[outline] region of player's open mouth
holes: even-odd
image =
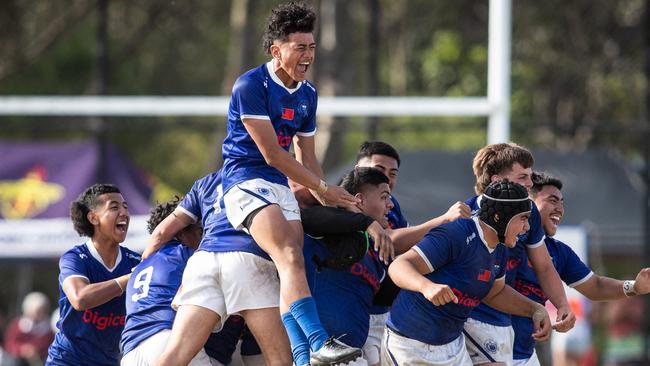
[[[310,65],[309,63],[301,63],[297,65],[297,71],[302,74],[306,73]]]
[[[562,216],[560,215],[554,214],[549,216],[550,219],[553,224],[553,225],[558,226],[560,224]]]
[[[124,233],[127,231],[128,225],[128,221],[120,221],[122,222],[118,222],[116,225],[117,230]]]

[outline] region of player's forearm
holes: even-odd
[[[365,231],[375,221],[371,218],[361,213],[354,213],[343,209],[323,206],[316,206],[301,210],[301,216],[303,227],[305,233],[314,236],[322,236],[330,234],[341,234],[358,231]]]
[[[125,289],[130,275],[125,275],[118,278],[98,283],[90,284],[76,290],[77,291],[72,290],[68,297],[73,307],[78,311],[82,311],[96,307],[105,303],[116,297],[121,296]]]
[[[525,317],[532,317],[535,312],[545,307],[527,298],[519,293],[511,287],[506,284],[498,293],[494,294],[491,298],[487,298],[483,300],[486,304],[500,311],[514,315]]]
[[[304,166],[290,155],[289,153],[278,147],[275,152],[268,157],[264,156],[268,164],[275,168],[294,181],[308,188],[316,191],[319,187],[321,180],[319,176]]]
[[[296,155],[296,160],[302,164],[306,168],[317,176],[322,179],[324,178],[324,174],[322,168],[313,151],[304,152],[301,148],[295,149]]]
[[[553,305],[557,308],[568,306],[568,302],[561,279],[553,265],[545,245],[541,245],[531,250],[528,250],[529,258],[537,277],[544,292]]]
[[[174,238],[179,232],[192,223],[192,219],[188,216],[177,210],[165,218],[153,231],[150,236],[149,241],[142,255],[143,259],[146,258],[157,251],[168,242]]]
[[[626,297],[623,288],[623,281],[607,277],[597,275],[593,275],[593,277],[584,283],[577,286],[574,288],[586,297],[593,301],[601,301],[622,299]]]
[[[389,234],[395,248],[396,254],[401,254],[405,252],[420,241],[430,230],[446,222],[444,215],[433,219],[421,224],[392,230]]]
[[[416,268],[413,264],[406,260],[399,258],[389,266],[388,271],[390,277],[397,286],[403,289],[416,292],[420,292],[425,286],[430,281],[423,276]]]

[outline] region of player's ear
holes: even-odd
[[[491,176],[490,179],[491,182],[497,182],[502,180],[502,177],[498,175],[495,174]]]
[[[360,204],[364,204],[364,196],[363,194],[359,192],[360,193],[355,194],[355,198],[357,198],[360,202]]]
[[[280,59],[281,54],[279,45],[274,42],[270,47],[270,53],[272,57],[276,59]]]
[[[99,219],[97,215],[94,211],[95,210],[91,210],[87,213],[86,217],[89,222],[93,225],[99,225]]]

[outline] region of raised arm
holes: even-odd
[[[147,246],[142,255],[142,259],[145,259],[158,250],[166,243],[173,239],[175,235],[186,227],[194,223],[194,219],[185,213],[182,209],[176,208],[172,214],[168,216],[155,228],[150,237]]]
[[[624,281],[594,274],[586,281],[574,287],[579,292],[591,300],[596,301],[613,300],[622,299],[629,296],[636,295],[642,295],[650,293],[650,268],[643,268],[637,275],[635,280],[626,293],[624,289],[625,282],[632,282],[630,281]]]
[[[438,217],[429,220],[421,224],[404,228],[395,229],[388,231],[394,246],[396,254],[402,254],[409,250],[412,246],[416,244],[432,229],[446,223],[454,221],[459,218],[467,218],[471,217],[471,209],[465,203],[458,201],[452,205],[446,213]]]

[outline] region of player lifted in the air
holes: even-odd
[[[314,135],[316,131],[317,92],[314,86],[306,80],[308,72],[313,65],[316,45],[313,34],[315,13],[304,4],[288,3],[274,8],[267,24],[264,40],[265,51],[272,57],[270,61],[241,75],[233,87],[228,114],[227,135],[223,144],[223,188],[226,213],[234,228],[247,231],[269,255],[277,266],[281,287],[280,309],[290,340],[306,335],[312,351],[312,365],[327,364],[354,359],[361,355],[361,350],[351,348],[329,337],[320,323],[306,280],[302,252],[303,235],[298,204],[288,185],[287,177],[310,189],[322,203],[336,205],[353,205],[358,201],[341,187],[329,186],[322,180],[323,174],[314,153]],[[295,158],[288,152],[295,138]]]

